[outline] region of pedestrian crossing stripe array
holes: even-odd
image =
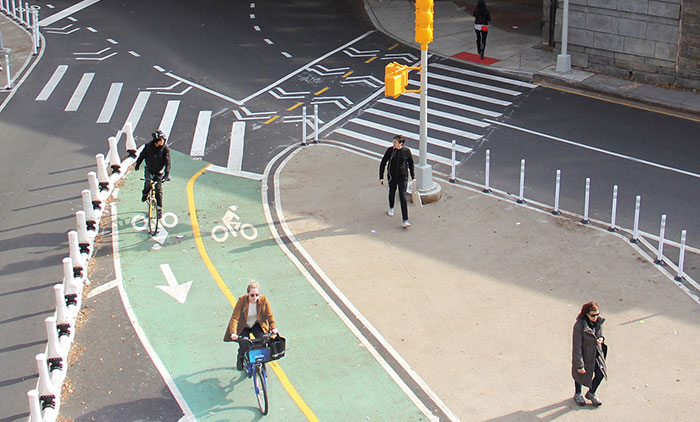
[[[488,120],[501,117],[505,109],[513,104],[514,99],[537,86],[526,82],[439,63],[429,64],[428,83],[428,108],[427,141],[430,151],[427,155],[428,160],[449,166],[451,165],[452,141],[455,141],[455,152],[463,156],[472,152],[473,143],[481,140],[492,123]],[[370,144],[369,149],[376,151],[376,147],[385,148],[391,146],[390,140],[397,134],[403,134],[408,140],[419,141],[419,131],[420,93],[406,93],[395,99],[387,98],[380,99],[358,116],[351,119],[340,128],[331,133],[330,137],[340,135],[333,139],[344,140],[357,145]],[[411,79],[408,83],[416,88],[420,86],[419,80]],[[417,148],[412,148],[412,153],[417,154]]]

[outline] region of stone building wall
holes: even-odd
[[[700,88],[700,0],[569,0],[569,42],[568,51],[572,58],[573,66],[593,71],[650,83],[675,85],[688,88]],[[548,21],[551,1],[557,1],[555,43],[557,49],[561,49],[561,29],[563,0],[544,0],[543,11]],[[548,42],[546,35],[542,41]]]

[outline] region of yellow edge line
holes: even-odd
[[[400,45],[397,43],[388,48],[388,50],[392,50]]]
[[[237,300],[228,288],[209,257],[204,246],[201,236],[201,232],[198,223],[193,191],[194,183],[212,164],[208,164],[192,176],[187,184],[187,192],[188,206],[193,233],[198,250],[205,264],[215,280],[219,288],[224,294],[234,309]],[[270,362],[270,366],[289,395],[307,418],[309,422],[318,422],[319,420],[295,389],[282,369],[276,362]]]
[[[351,70],[352,71],[349,71],[345,74],[341,77],[343,78],[346,78],[347,77],[353,73],[355,72]]]
[[[637,105],[622,101],[606,98],[599,96],[584,93],[569,89],[559,87],[543,83],[538,83],[538,85],[547,88],[578,95],[590,98],[626,106],[669,116],[688,120],[696,122],[700,122],[700,119],[695,118],[651,108]]]
[[[303,104],[303,102],[299,102],[294,105],[288,108],[287,111],[291,111]]]
[[[375,57],[377,56],[373,57],[365,61],[365,63],[369,63],[375,60],[376,60],[377,57]]]
[[[272,122],[280,117],[281,116],[277,115],[272,117],[271,118],[264,122],[264,124],[268,124]]]
[[[315,93],[314,95],[318,95],[328,90],[330,88],[326,87],[322,89]]]

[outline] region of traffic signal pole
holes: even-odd
[[[432,168],[427,162],[427,98],[427,81],[428,77],[427,70],[427,54],[428,44],[421,44],[420,99],[420,114],[419,119],[420,123],[419,134],[419,163],[417,167],[416,179],[419,191],[428,191],[433,184],[432,175]]]

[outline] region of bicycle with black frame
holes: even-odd
[[[241,347],[245,347],[244,360],[244,367],[248,378],[253,378],[254,389],[259,408],[263,416],[269,412],[268,411],[267,372],[266,363],[272,361],[279,359],[285,355],[286,342],[285,338],[273,333],[268,333],[263,335],[260,339],[251,339],[247,337],[239,337],[234,341],[241,343]]]
[[[147,226],[149,235],[153,236],[157,235],[160,218],[162,217],[162,212],[157,203],[157,195],[158,191],[162,190],[162,182],[169,180],[164,178],[159,174],[151,174],[149,179],[143,178],[141,180],[146,181],[150,184],[150,188],[146,197],[147,211],[147,220],[148,224]]]

